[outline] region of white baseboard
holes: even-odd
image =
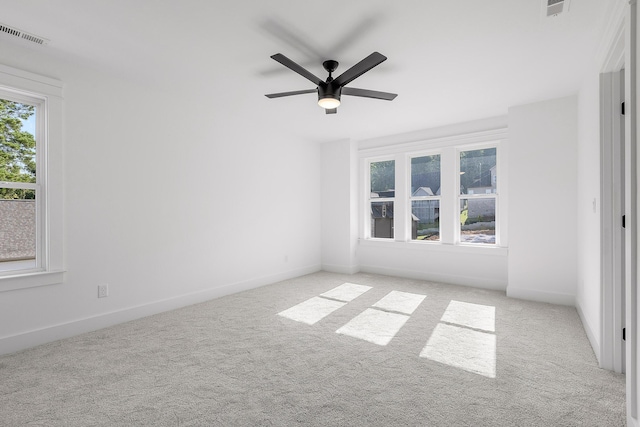
[[[600,365],[601,361],[601,353],[599,340],[598,340],[596,335],[595,335],[591,326],[584,315],[581,305],[577,298],[575,306],[581,320],[583,327],[591,345],[594,352],[599,365]]]
[[[391,268],[379,266],[364,265],[360,265],[360,272],[379,274],[388,276],[392,276],[443,283],[466,286],[487,289],[505,291],[506,285],[498,280],[483,279],[476,277],[467,277],[459,275],[436,274],[427,272],[412,270]]]
[[[344,265],[326,264],[322,264],[322,270],[328,272],[346,274],[357,274],[360,270],[360,265]]]
[[[573,294],[560,293],[521,288],[507,286],[506,293],[508,297],[513,298],[533,301],[550,303],[554,304],[572,306],[576,306],[576,296]]]
[[[148,316],[202,302],[228,295],[256,288],[281,281],[313,273],[321,270],[320,264],[283,272],[273,275],[261,277],[204,290],[144,304],[67,322],[10,336],[0,338],[0,355],[15,352],[46,343],[51,342]]]

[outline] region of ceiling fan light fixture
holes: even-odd
[[[387,58],[378,52],[373,53],[354,65],[339,76],[334,79],[331,74],[338,68],[338,62],[333,60],[328,60],[323,62],[323,66],[329,74],[325,82],[321,79],[301,66],[280,53],[272,55],[271,58],[310,81],[316,85],[316,89],[309,89],[286,92],[274,93],[264,95],[268,98],[277,98],[295,95],[317,92],[318,98],[318,105],[325,110],[325,114],[336,114],[338,108],[341,104],[340,98],[342,94],[361,97],[387,100],[391,102],[398,94],[348,87],[344,86],[386,60]]]
[[[323,108],[326,109],[333,109],[337,108],[340,104],[340,100],[336,98],[330,97],[325,96],[324,98],[320,98],[318,101],[318,105]]]

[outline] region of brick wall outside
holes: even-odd
[[[36,250],[36,232],[35,209],[35,200],[0,200],[0,262],[5,261],[27,259],[31,259],[35,258]]]

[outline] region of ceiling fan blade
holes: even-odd
[[[348,32],[342,35],[339,41],[331,46],[328,50],[335,57],[339,57],[341,53],[345,51],[348,47],[352,46],[360,40],[361,40],[369,33],[380,23],[381,19],[384,14],[377,11],[375,14],[370,14],[362,19],[360,22],[350,28]]]
[[[397,94],[390,93],[370,90],[347,87],[342,88],[342,95],[347,95],[378,99],[387,100],[391,101],[397,97]]]
[[[310,62],[312,59],[314,64],[321,62],[322,58],[326,57],[326,53],[313,44],[309,36],[304,34],[293,22],[286,22],[280,19],[268,19],[261,24],[261,28],[271,36],[276,38],[285,43],[306,57]]]
[[[266,94],[265,96],[269,98],[276,98],[289,96],[302,94],[313,93],[317,93],[317,88],[315,89],[311,89],[295,91],[285,92],[280,93]]]
[[[332,81],[339,86],[343,86],[347,84],[363,74],[386,60],[388,58],[378,52],[373,52],[373,53],[347,70],[339,76]]]
[[[282,54],[278,53],[270,57],[283,65],[288,68],[304,77],[312,82],[317,86],[321,85],[324,82],[319,78],[301,66],[291,60]]]
[[[333,108],[335,109],[325,109],[325,113],[328,114],[336,114],[337,112],[337,108]]]

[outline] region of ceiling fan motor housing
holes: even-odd
[[[334,85],[331,81],[324,84],[318,85],[318,100],[328,98],[332,98],[340,101],[342,86]]]

